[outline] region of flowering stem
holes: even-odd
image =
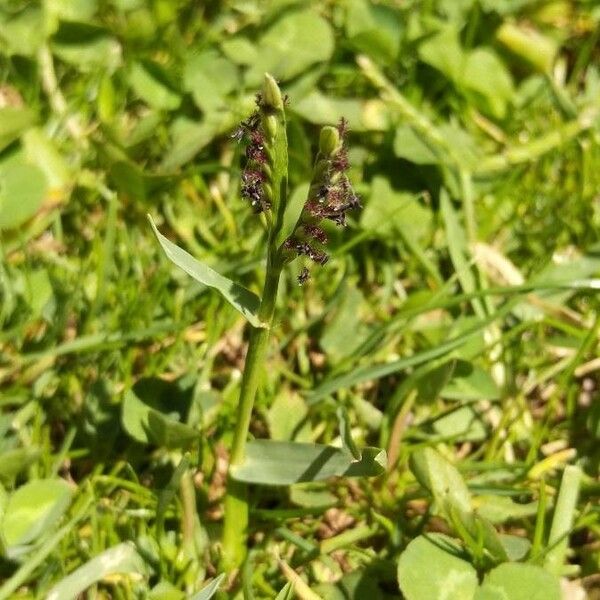
[[[231,467],[243,461],[253,406],[262,368],[264,364],[271,331],[278,285],[281,269],[274,264],[267,272],[259,316],[266,326],[262,328],[253,328],[251,332],[246,360],[241,386],[236,425],[230,459]],[[223,536],[223,567],[229,570],[239,567],[245,558],[248,521],[247,485],[229,477],[225,502],[225,518]]]
[[[249,518],[248,491],[245,484],[234,479],[231,469],[244,461],[247,440],[254,402],[273,324],[279,279],[284,266],[300,255],[322,265],[329,259],[323,248],[327,241],[327,234],[319,225],[324,220],[330,220],[340,226],[346,224],[346,212],[360,205],[347,176],[348,156],[344,141],[348,124],[343,118],[337,127],[324,127],[320,132],[319,147],[307,200],[298,216],[287,213],[288,147],[285,116],[285,100],[273,78],[266,73],[262,93],[257,96],[257,109],[232,136],[239,140],[246,139],[246,165],[242,175],[241,195],[248,200],[254,211],[265,215],[269,233],[265,282],[258,315],[261,326],[252,329],[241,384],[237,418],[230,458],[230,469],[225,500],[225,514],[223,535],[222,566],[226,571],[236,570],[243,564],[247,551],[247,538]],[[301,285],[308,277],[308,270],[305,266],[297,280]]]
[[[271,331],[280,274],[280,267],[268,269],[259,314],[262,321],[267,325],[263,328],[252,328],[241,386],[236,425],[230,459],[230,465],[236,465],[243,461],[252,411],[260,377],[260,372],[265,361],[268,343]],[[227,495],[225,502],[225,525],[223,541],[224,560],[229,563],[230,567],[239,566],[245,555],[248,512],[246,485],[229,478]]]
[[[258,316],[263,326],[259,328],[252,328],[241,384],[236,426],[230,456],[230,468],[244,461],[247,440],[254,402],[267,352],[269,338],[271,333],[280,277],[283,264],[275,241],[287,199],[287,140],[285,126],[284,104],[277,83],[266,74],[258,112],[246,124],[251,141],[247,155],[250,165],[246,168],[243,193],[251,202],[255,209],[266,212],[270,224],[266,276]],[[244,560],[247,552],[248,508],[248,492],[246,484],[235,480],[230,473],[227,484],[223,538],[222,566],[227,572],[239,568]]]

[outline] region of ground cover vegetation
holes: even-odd
[[[600,333],[600,9],[594,0],[215,1],[125,0],[15,0],[0,7],[0,598],[181,598],[426,599],[507,600],[599,597]]]

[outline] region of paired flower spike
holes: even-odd
[[[322,226],[323,220],[329,220],[340,226],[345,226],[347,211],[360,207],[360,202],[351,185],[346,173],[349,166],[346,138],[348,130],[347,122],[343,117],[336,127],[326,126],[321,129],[319,146],[307,199],[293,230],[278,250],[282,263],[287,263],[299,256],[304,256],[323,266],[329,258],[323,247],[327,244],[327,235]],[[248,200],[256,213],[264,212],[268,214],[272,211],[281,217],[286,207],[273,207],[273,196],[276,184],[273,180],[273,170],[276,159],[273,141],[279,124],[275,117],[276,113],[283,112],[288,97],[282,97],[276,82],[267,75],[262,93],[257,94],[255,112],[239,126],[232,136],[236,141],[246,140],[246,164],[242,174],[241,196]],[[309,269],[304,266],[297,280],[302,285],[309,277]],[[278,222],[281,226],[282,219],[270,218],[269,223]]]
[[[313,177],[309,190],[308,197],[293,233],[284,243],[284,248],[291,260],[296,256],[306,256],[314,262],[324,266],[329,257],[323,248],[327,243],[327,235],[321,225],[324,220],[329,220],[342,227],[346,225],[346,211],[360,207],[360,202],[352,187],[346,174],[349,164],[345,140],[348,129],[346,120],[342,118],[337,127],[322,127],[320,138],[319,150],[313,171]],[[308,268],[304,267],[298,279],[301,285],[309,278]]]

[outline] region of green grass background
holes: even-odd
[[[580,465],[583,475],[565,574],[593,596],[600,566],[598,509],[600,448],[598,279],[600,272],[600,7],[592,0],[253,1],[18,0],[0,4],[0,513],[4,514],[0,564],[0,597],[42,598],[66,575],[120,542],[135,541],[144,561],[92,584],[88,598],[188,598],[217,573],[221,501],[246,339],[243,320],[221,297],[187,278],[164,258],[144,215],[151,213],[164,234],[222,273],[259,293],[263,274],[264,228],[238,193],[242,147],[229,137],[237,122],[248,116],[265,70],[275,75],[289,97],[290,189],[308,182],[319,126],[349,119],[350,176],[364,203],[345,229],[330,228],[330,263],[311,267],[311,281],[299,288],[297,260],[284,274],[274,337],[251,428],[253,436],[331,443],[340,437],[336,408],[346,407],[357,444],[385,446],[391,462],[388,474],[377,479],[253,490],[252,559],[244,573],[246,597],[272,598],[287,581],[274,556],[282,555],[323,598],[399,598],[394,562],[408,543],[425,530],[449,532],[407,466],[411,450],[431,444],[460,468],[480,510],[502,530],[534,541],[540,492],[551,510],[565,464]],[[132,388],[139,399],[199,432],[190,446],[136,434],[121,406]],[[168,487],[185,449],[191,463],[182,483]],[[548,526],[537,546],[546,547]]]

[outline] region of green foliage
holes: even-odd
[[[594,2],[512,0],[193,2],[182,0],[23,0],[0,4],[0,597],[197,598],[400,598],[557,598],[560,586],[588,596],[600,566],[598,492],[600,417],[598,394],[600,238],[600,77],[597,58],[600,15]],[[322,218],[328,262],[303,274],[311,259],[283,252],[285,241],[307,224],[306,197],[319,195],[338,135],[330,128],[320,149],[319,129],[347,118],[348,176],[363,207],[348,212],[346,228]],[[266,70],[275,77],[283,95],[259,127],[270,132],[264,173],[273,185],[262,190],[272,207],[256,216],[241,192],[247,142],[230,137],[255,108]],[[224,505],[246,515],[232,529],[251,549],[240,573],[220,577]],[[249,435],[248,457],[237,466],[247,484],[226,477],[237,426]],[[252,374],[253,402],[239,403],[249,345],[263,357]],[[268,306],[261,312],[265,275],[272,265]],[[145,216],[150,213],[161,232],[154,235]]]
[[[459,550],[451,540],[440,534],[428,536],[421,536],[413,540],[402,555],[398,564],[398,577],[400,588],[407,600],[434,600],[445,597],[463,600],[472,600],[478,584],[476,571],[469,563],[458,556]]]
[[[365,448],[358,460],[348,450],[325,445],[261,440],[256,440],[248,443],[244,460],[232,469],[232,475],[234,479],[248,483],[267,485],[288,485],[303,482],[321,481],[335,476],[358,477],[370,477],[382,474],[386,466],[385,451],[378,448]]]
[[[82,593],[93,584],[111,575],[130,573],[130,574],[143,575],[146,570],[146,564],[135,548],[131,543],[125,542],[103,552],[87,562],[72,573],[51,589],[47,595],[48,600],[74,600]]]
[[[262,325],[258,316],[259,298],[248,290],[224,277],[209,267],[196,260],[188,253],[171,242],[159,232],[151,218],[149,217],[152,227],[159,242],[170,260],[199,282],[210,287],[217,289],[231,305],[244,315],[253,326],[258,327]]]
[[[536,565],[527,565],[515,563],[505,563],[492,570],[486,577],[483,583],[474,596],[474,600],[493,600],[508,599],[513,600],[540,599],[548,599],[557,600],[562,597],[559,580]]]
[[[7,556],[13,558],[24,552],[27,545],[37,541],[41,536],[59,520],[66,510],[71,499],[71,491],[67,483],[60,479],[36,479],[20,487],[7,498],[3,510],[1,525],[1,537]]]

